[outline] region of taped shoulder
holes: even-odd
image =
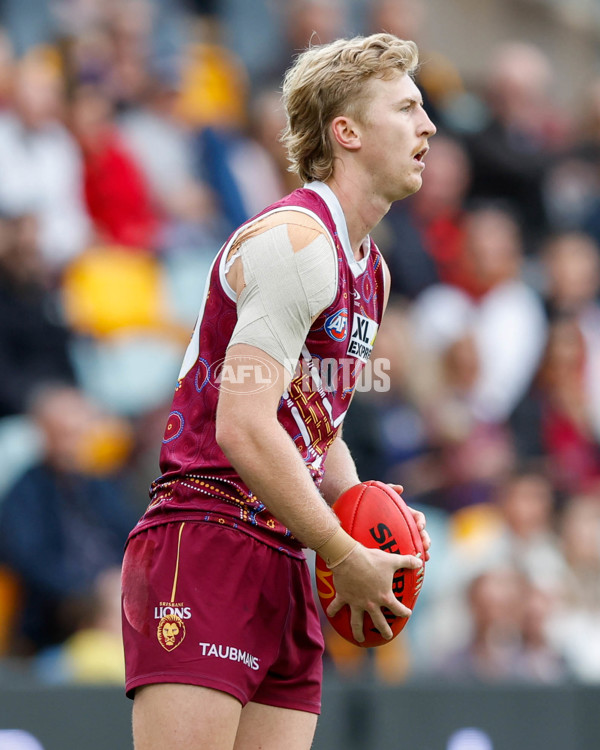
[[[331,238],[320,223],[312,216],[302,211],[290,210],[277,211],[258,219],[243,229],[236,238],[229,250],[228,257],[229,259],[238,254],[240,246],[246,242],[273,228],[282,226],[286,227],[289,241],[293,252],[298,252],[310,244],[320,236],[326,237],[329,244],[333,246]]]

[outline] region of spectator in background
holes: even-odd
[[[250,215],[255,215],[263,206],[279,199],[284,195],[302,186],[298,177],[288,170],[289,162],[279,137],[285,126],[285,115],[283,110],[280,91],[268,88],[257,92],[250,105],[248,137],[240,142],[232,166],[245,206]]]
[[[415,340],[423,352],[437,357],[452,344],[467,335],[474,336],[479,370],[470,399],[474,416],[483,421],[501,423],[505,421],[527,390],[540,360],[546,337],[546,322],[541,301],[536,294],[521,278],[523,247],[519,227],[511,214],[497,205],[484,205],[470,210],[465,218],[465,263],[470,279],[470,294],[450,284],[439,284],[426,289],[414,302],[412,313]]]
[[[527,681],[555,685],[572,679],[573,671],[562,651],[554,642],[552,630],[557,619],[556,613],[559,600],[558,593],[544,588],[539,588],[530,583],[525,593],[521,629],[522,648],[521,659],[521,675]]]
[[[417,486],[429,485],[428,501],[452,512],[471,504],[489,501],[499,483],[512,467],[515,459],[511,437],[501,420],[485,420],[478,412],[476,391],[481,374],[481,361],[474,335],[468,328],[440,350],[438,362],[423,360],[418,367],[422,373],[432,370],[428,379],[424,374],[419,385],[418,401],[425,428],[426,439],[430,452],[425,464],[420,470],[426,479],[417,482]]]
[[[596,438],[600,438],[600,252],[597,242],[587,234],[575,231],[564,231],[550,237],[543,247],[541,258],[545,276],[545,301],[548,317],[552,320],[571,315],[577,323],[583,337],[585,346],[585,355],[583,379],[592,430]]]
[[[100,86],[114,104],[116,109],[121,112],[136,108],[149,83],[152,64],[157,64],[157,51],[155,47],[155,33],[160,13],[156,13],[156,0],[129,0],[125,2],[95,2],[66,0],[55,6],[64,32],[56,43],[69,89],[85,84]],[[178,56],[175,49],[164,59],[170,61]],[[161,17],[164,29],[170,25]]]
[[[136,107],[148,84],[150,67],[153,51],[152,39],[153,31],[153,4],[147,0],[136,0],[132,2],[116,2],[103,4],[99,3],[101,16],[109,30],[112,47],[112,55],[110,67],[110,88],[108,93],[117,110],[121,112]]]
[[[176,112],[193,134],[193,156],[192,163],[195,179],[209,186],[216,201],[218,215],[226,222],[224,226],[225,234],[250,216],[249,209],[244,200],[243,185],[239,185],[233,165],[238,147],[244,143],[247,120],[247,108],[249,84],[246,71],[237,56],[221,42],[222,30],[216,18],[194,21],[189,42],[185,48],[181,68],[181,84],[176,103]]]
[[[494,501],[501,519],[500,533],[495,542],[490,540],[488,554],[494,555],[497,565],[503,560],[508,560],[523,573],[536,589],[555,595],[560,587],[559,583],[565,569],[565,562],[560,551],[555,524],[556,501],[551,481],[541,469],[527,467],[521,470],[515,470],[499,489]]]
[[[518,451],[523,457],[543,460],[556,489],[566,493],[582,492],[600,486],[600,443],[594,428],[593,415],[599,410],[593,405],[586,383],[586,349],[584,337],[576,319],[571,316],[556,320],[551,326],[544,356],[531,388],[512,413],[510,420]]]
[[[580,102],[576,102],[575,106],[579,108],[578,117],[574,120],[571,137],[559,153],[557,158],[551,162],[545,176],[543,188],[545,205],[551,228],[555,231],[585,231],[595,239],[596,243],[600,243],[600,78],[594,78],[584,92]]]
[[[220,243],[212,238],[217,234],[220,218],[214,196],[206,184],[198,179],[196,175],[192,128],[181,117],[177,106],[180,83],[177,71],[155,71],[137,108],[129,110],[117,119],[118,129],[125,145],[144,175],[155,210],[163,216],[163,226],[159,241],[163,250],[168,251],[191,247],[206,246],[209,240],[211,251]]]
[[[568,129],[566,120],[552,99],[551,90],[553,73],[550,61],[538,46],[519,42],[507,42],[500,45],[492,54],[486,88],[490,119],[487,125],[467,139],[473,172],[472,197],[507,200],[517,216],[526,235],[527,247],[530,251],[546,230],[548,219],[544,204],[542,189],[545,173],[558,149],[564,146]]]
[[[563,316],[574,315],[584,327],[586,319],[591,318],[590,323],[597,321],[600,311],[598,300],[600,289],[600,252],[598,246],[591,236],[581,232],[565,231],[554,234],[547,239],[542,248],[541,257],[545,279],[545,304],[548,317],[551,321]]]
[[[460,679],[488,683],[511,681],[556,684],[568,677],[568,669],[560,651],[555,648],[548,635],[549,625],[553,611],[552,600],[547,593],[536,588],[517,570],[504,564],[484,571],[474,577],[468,587],[467,595],[469,619],[467,644],[452,652],[439,667],[440,673],[453,680]]]
[[[265,71],[259,83],[260,87],[278,88],[291,60],[308,46],[328,43],[347,34],[349,25],[348,7],[343,0],[291,0],[278,9],[281,14],[281,26],[284,39],[279,58],[271,62],[270,69]]]
[[[59,73],[38,55],[21,60],[15,73],[12,103],[0,116],[0,210],[13,215],[31,214],[37,219],[40,233],[40,245],[44,261],[52,271],[58,273],[66,263],[84,249],[89,239],[89,221],[83,202],[83,182],[81,156],[78,147],[61,122],[64,105],[64,92]]]
[[[559,232],[584,230],[600,242],[598,222],[598,206],[600,190],[600,174],[597,166],[593,160],[584,156],[585,148],[580,149],[576,146],[560,156],[550,164],[543,181],[543,190],[544,204],[550,230]]]
[[[514,469],[498,486],[489,503],[464,509],[454,515],[451,522],[454,536],[453,553],[456,557],[453,567],[459,567],[465,576],[472,576],[484,569],[509,564],[525,576],[528,581],[537,588],[555,594],[559,591],[566,564],[560,551],[555,524],[555,511],[556,503],[552,484],[544,472],[537,467],[524,466]]]
[[[61,644],[44,649],[34,660],[34,672],[44,684],[109,684],[122,685],[125,678],[125,672],[121,628],[120,605],[120,566],[115,566],[107,569],[98,575],[90,594],[87,611],[82,612],[76,631]]]
[[[18,576],[23,593],[23,610],[14,648],[17,653],[30,653],[63,640],[78,629],[83,614],[87,612],[98,576],[109,568],[120,564],[124,542],[129,528],[138,516],[117,474],[129,450],[128,426],[121,420],[104,415],[80,390],[59,385],[43,388],[32,398],[30,413],[45,439],[44,461],[26,471],[5,495],[0,513],[0,546],[2,562]]]
[[[49,288],[48,272],[40,253],[37,220],[32,216],[17,217],[0,216],[0,417],[24,413],[29,398],[38,385],[49,380],[75,381],[69,351],[72,335],[63,321],[58,301]]]
[[[563,582],[567,566],[559,544],[555,519],[556,499],[552,484],[543,471],[535,465],[514,468],[498,485],[487,503],[481,503],[461,509],[450,516],[444,567],[436,579],[437,593],[427,601],[427,611],[421,613],[419,638],[426,644],[422,657],[424,671],[450,670],[445,674],[465,674],[465,661],[470,651],[466,644],[472,643],[474,617],[479,609],[478,592],[473,592],[473,582],[491,573],[496,582],[482,587],[484,596],[498,590],[505,592],[506,579],[512,580],[511,587],[518,580],[518,588],[524,592],[516,610],[512,614],[512,648],[532,648],[531,661],[532,679],[543,679],[546,660],[543,656],[548,648],[555,653],[549,661],[553,664],[559,650],[551,645],[550,632],[562,604]],[[489,638],[495,638],[494,616],[483,630],[489,630]],[[537,598],[530,612],[527,608],[528,597]],[[498,635],[503,633],[504,612],[498,624]],[[548,677],[559,674],[548,666]]]
[[[599,682],[600,676],[600,496],[596,494],[576,495],[569,498],[560,517],[560,530],[561,548],[568,565],[561,590],[562,606],[557,612],[552,629],[552,638],[555,645],[563,654],[573,674],[582,682]]]
[[[145,177],[120,137],[114,122],[112,103],[99,87],[85,85],[78,88],[73,94],[70,117],[72,130],[80,145],[83,155],[85,200],[101,244],[116,244],[143,251],[156,251],[160,221],[151,200]]]
[[[76,34],[68,35],[62,40],[60,50],[65,78],[69,90],[81,84],[92,84],[102,86],[106,92],[111,93],[115,87],[113,80],[113,64],[115,55],[113,35],[111,33],[110,25],[99,18],[95,18],[87,23],[83,22]]]
[[[508,566],[490,569],[475,576],[468,586],[467,595],[468,617],[465,644],[451,653],[439,667],[441,673],[452,679],[474,680],[493,683],[516,678],[520,671],[521,647],[520,633],[525,599],[526,584],[520,573]]]

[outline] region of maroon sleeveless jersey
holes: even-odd
[[[236,377],[221,366],[237,320],[236,295],[226,281],[226,267],[229,248],[243,229],[256,220],[274,212],[293,209],[309,214],[323,226],[334,242],[338,261],[338,283],[334,300],[319,316],[309,331],[294,375],[279,404],[277,418],[295,444],[317,486],[321,483],[327,451],[339,431],[361,371],[368,360],[383,311],[384,280],[381,256],[373,242],[368,238],[363,260],[357,261],[353,256],[341,207],[333,192],[323,183],[315,182],[289,195],[240,227],[220,250],[208,275],[202,308],[182,366],[164,436],[160,459],[161,477],[152,484],[150,505],[132,534],[150,526],[174,520],[195,520],[225,524],[241,530],[294,556],[301,556],[301,545],[242,481],[216,442],[216,410],[220,387],[226,387],[227,377]],[[260,388],[262,367],[268,381],[268,360],[258,358],[253,387]],[[244,370],[236,376],[244,378]]]

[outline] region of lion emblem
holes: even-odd
[[[158,641],[165,650],[170,651],[179,646],[185,637],[186,631],[184,621],[175,614],[170,614],[165,616],[159,621],[157,631]]]

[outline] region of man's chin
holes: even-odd
[[[423,182],[422,174],[420,173],[413,176],[413,180],[411,182],[412,190],[408,195],[416,193],[422,186]]]
[[[402,185],[402,188],[398,190],[396,195],[392,198],[392,202],[398,201],[408,197],[419,191],[422,186],[422,179],[421,175],[415,175],[411,180]]]

